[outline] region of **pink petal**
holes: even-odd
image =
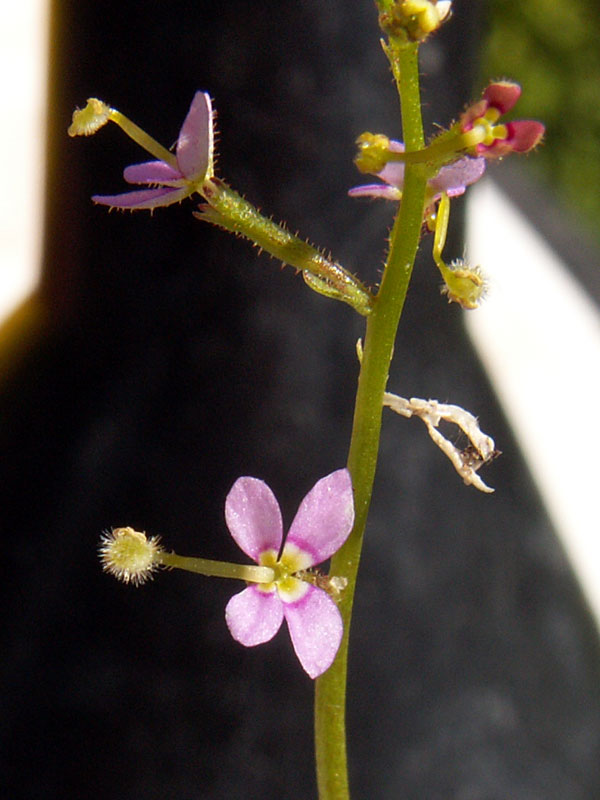
[[[227,526],[238,546],[255,561],[259,561],[259,556],[266,550],[272,549],[278,552],[282,541],[283,531],[281,513],[277,500],[268,485],[261,480],[251,477],[241,477],[234,484],[227,496],[225,506],[225,517]]]
[[[400,162],[389,162],[376,176],[388,184],[397,188],[402,188],[404,180],[404,164]]]
[[[303,500],[292,523],[286,542],[295,545],[311,556],[313,565],[321,563],[338,550],[350,534],[354,521],[354,500],[350,474],[347,469],[340,469],[319,480]]]
[[[516,152],[527,152],[536,146],[541,140],[545,132],[545,127],[543,124],[533,120],[524,120],[507,123],[508,136],[507,140],[511,145],[511,149]]]
[[[515,105],[521,94],[521,88],[518,84],[507,81],[500,81],[489,85],[483,93],[483,98],[493,107],[499,110],[501,114],[505,113]]]
[[[429,186],[437,193],[445,192],[450,196],[455,196],[464,193],[466,186],[472,184],[481,178],[486,168],[486,163],[484,158],[462,158],[454,163],[441,168],[437,175],[429,181]]]
[[[384,181],[390,185],[401,189],[403,188],[405,163],[392,161],[387,163],[385,167],[381,171],[377,173],[377,177]],[[396,140],[390,140],[389,145],[390,151],[394,152],[403,153],[405,150],[404,144]]]
[[[405,147],[403,143],[397,140],[389,140],[389,150],[392,152],[401,153],[405,152]]]
[[[207,93],[196,92],[179,134],[176,151],[177,162],[181,171],[186,178],[193,181],[204,178],[212,162],[213,138],[213,115],[210,97]]]
[[[190,188],[186,186],[180,189],[163,187],[153,189],[134,191],[112,196],[92,196],[92,200],[96,203],[116,208],[133,210],[138,209],[147,209],[170,205],[180,201],[191,194]]]
[[[402,195],[401,191],[395,187],[384,184],[372,184],[370,185],[364,185],[355,187],[348,190],[348,196],[355,197],[366,196],[396,201],[400,200]]]
[[[311,678],[316,678],[331,666],[339,648],[343,632],[343,625],[341,615],[335,603],[327,593],[309,584],[309,590],[297,603],[283,604],[283,612],[287,621],[293,646],[301,665]]]
[[[230,598],[225,611],[226,623],[234,639],[248,647],[257,645],[271,640],[280,628],[283,618],[283,605],[275,590],[270,594],[251,586]]]
[[[179,171],[162,161],[151,161],[126,167],[123,174],[126,181],[130,183],[143,184],[166,184],[178,182],[180,184],[184,177]]]

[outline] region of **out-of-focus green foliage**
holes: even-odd
[[[581,214],[599,238],[600,228],[597,223],[600,212],[600,5],[596,0],[490,0],[490,29],[483,56],[483,76],[514,79],[523,86],[523,94],[513,116],[538,118],[548,126],[545,142],[529,159],[533,168],[542,172],[545,181],[556,190],[560,200]]]

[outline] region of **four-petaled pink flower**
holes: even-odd
[[[497,125],[498,119],[515,105],[521,94],[521,86],[508,80],[489,84],[483,93],[482,99],[468,108],[463,114],[459,122],[459,127],[463,134],[481,127],[484,139],[473,146],[473,153],[488,158],[497,158],[512,152],[527,152],[540,143],[546,129],[543,124],[534,120],[521,120]]]
[[[451,197],[463,194],[467,186],[474,183],[482,177],[486,167],[485,158],[477,158],[463,157],[452,164],[442,167],[434,178],[428,181],[427,190],[426,207],[430,207],[444,192]],[[362,196],[380,197],[385,199],[399,201],[402,197],[405,165],[401,162],[395,162],[389,161],[382,170],[374,174],[386,183],[382,184],[373,184],[357,186],[349,190],[348,194],[353,197]],[[391,152],[403,153],[405,149],[403,143],[395,140],[390,140],[389,147]]]
[[[241,477],[235,482],[226,499],[225,511],[226,523],[235,541],[244,552],[260,565],[272,567],[276,579],[270,584],[252,584],[231,598],[226,608],[226,622],[233,637],[245,646],[254,646],[271,640],[286,618],[293,646],[302,666],[311,678],[316,678],[328,669],[336,656],[343,633],[342,618],[335,602],[326,592],[301,577],[303,571],[326,560],[338,550],[348,537],[354,522],[354,506],[351,479],[347,469],[340,469],[319,480],[302,501],[288,533],[282,551],[283,529],[280,508],[272,491],[263,481],[250,477]]]
[[[93,196],[92,199],[97,203],[122,209],[151,209],[176,203],[201,189],[204,182],[213,176],[213,115],[210,97],[207,93],[197,91],[179,133],[175,154],[172,158],[172,163],[162,160],[146,162],[126,167],[123,174],[128,183],[150,185],[154,188],[132,191],[112,196]]]

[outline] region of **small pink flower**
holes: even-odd
[[[226,499],[225,519],[232,536],[241,549],[258,564],[274,568],[275,580],[269,584],[253,584],[231,598],[226,608],[226,621],[233,638],[246,646],[254,646],[271,640],[279,629],[285,616],[293,646],[302,666],[311,678],[316,678],[330,667],[337,653],[343,633],[342,619],[336,604],[329,594],[296,574],[326,560],[338,550],[350,534],[354,521],[354,506],[351,479],[347,469],[340,469],[319,480],[302,501],[288,533],[280,556],[283,534],[281,512],[273,492],[263,481],[250,477],[241,477],[235,482]]]
[[[480,127],[485,133],[485,139],[473,146],[474,154],[490,158],[497,158],[512,152],[527,152],[534,148],[541,140],[545,131],[544,125],[534,120],[521,120],[498,125],[499,118],[513,108],[521,94],[521,88],[518,84],[506,81],[491,83],[483,93],[482,99],[468,108],[462,115],[459,125],[461,132],[466,133]]]
[[[464,157],[440,169],[436,176],[428,181],[428,192],[426,202],[427,207],[431,206],[444,192],[451,197],[463,194],[468,186],[481,178],[486,168],[485,159]],[[348,194],[353,197],[364,196],[379,197],[390,200],[399,201],[402,195],[405,165],[401,162],[394,162],[390,161],[381,171],[375,173],[377,177],[384,181],[384,184],[373,184],[358,186],[349,190]],[[389,149],[393,152],[403,153],[405,149],[403,143],[395,140],[390,140]]]
[[[130,183],[151,185],[155,188],[138,190],[111,196],[93,196],[92,199],[97,203],[122,209],[151,209],[161,206],[167,206],[180,201],[199,190],[206,179],[212,177],[213,161],[213,113],[209,94],[198,91],[195,95],[180,131],[175,151],[176,167],[163,161],[151,161],[126,167],[124,171],[124,179]]]

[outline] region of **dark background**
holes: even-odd
[[[258,206],[333,253],[343,264],[374,284],[381,268],[392,206],[347,199],[346,190],[361,181],[352,164],[354,138],[366,129],[400,136],[397,99],[379,43],[375,9],[368,0],[306,2],[86,3],[54,2],[50,68],[48,200],[41,317],[4,370],[0,394],[1,492],[3,540],[0,784],[10,800],[75,797],[122,800],[282,797],[297,800],[315,797],[312,757],[312,684],[296,663],[286,632],[257,649],[244,649],[231,639],[224,623],[224,605],[238,586],[183,573],[165,574],[137,591],[103,575],[95,553],[100,532],[125,524],[159,535],[180,554],[240,560],[222,519],[225,494],[239,474],[262,477],[275,489],[288,524],[299,501],[315,480],[346,462],[357,368],[354,346],[364,326],[353,310],[311,293],[298,276],[248,245],[191,218],[193,204],[124,216],[92,205],[89,195],[122,190],[121,168],[146,157],[113,126],[88,141],[65,136],[72,109],[94,95],[117,107],[168,146],[174,141],[195,89],[210,90],[219,114],[219,174]],[[498,490],[490,497],[464,487],[418,423],[385,415],[382,452],[358,591],[351,644],[349,747],[354,797],[361,800],[589,800],[600,796],[599,652],[596,631],[498,406],[463,332],[461,311],[441,298],[427,253],[415,274],[398,339],[389,388],[407,396],[436,397],[472,409],[505,453],[483,476]],[[442,35],[422,51],[426,124],[449,122],[472,96],[485,6],[462,0]],[[447,252],[463,249],[456,238]]]

